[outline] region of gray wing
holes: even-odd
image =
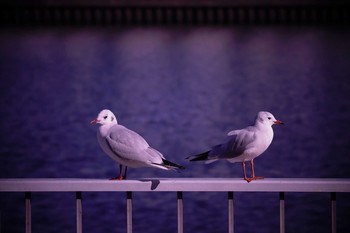
[[[123,159],[139,161],[148,163],[151,162],[160,162],[162,157],[161,153],[150,147],[148,143],[146,142],[144,138],[135,132],[124,127],[120,125],[112,127],[106,139],[107,143],[114,154],[115,154]]]
[[[248,128],[240,130],[236,130],[229,133],[228,135],[229,135],[225,143],[214,146],[210,152],[209,153],[209,159],[228,159],[237,157],[243,154],[246,149],[249,148],[250,143],[254,141],[256,137],[255,133],[248,126]]]

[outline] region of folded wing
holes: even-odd
[[[123,159],[137,161],[147,163],[157,163],[161,164],[162,162],[163,155],[155,149],[151,148],[144,138],[135,132],[124,127],[120,125],[116,125],[115,127],[111,128],[110,132],[106,138],[107,143],[114,154]]]
[[[250,144],[254,141],[256,136],[254,132],[248,128],[245,129],[232,131],[228,133],[228,135],[227,139],[225,143],[214,146],[208,154],[208,159],[210,160],[225,159],[231,159],[237,157],[241,155],[249,148]]]

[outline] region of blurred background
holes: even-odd
[[[117,175],[117,164],[102,152],[96,138],[97,126],[88,124],[105,107],[115,112],[119,123],[139,133],[169,160],[186,166],[186,170],[179,173],[148,168],[128,169],[128,179],[157,177],[174,178],[242,178],[241,164],[231,164],[223,161],[210,164],[190,163],[185,160],[187,156],[202,152],[223,141],[230,130],[242,128],[252,124],[258,111],[269,111],[287,124],[274,126],[275,138],[267,151],[255,160],[256,174],[269,178],[350,178],[350,126],[348,122],[350,118],[349,100],[350,96],[350,32],[349,27],[350,7],[346,2],[310,1],[287,1],[282,4],[271,1],[77,1],[4,1],[1,6],[0,61],[0,178],[87,178],[108,179]],[[331,232],[330,193],[286,193],[286,232]],[[235,193],[235,232],[279,232],[279,193]],[[133,232],[177,232],[176,193],[133,193]],[[227,193],[195,193],[184,193],[184,232],[227,232]],[[125,193],[83,193],[83,232],[126,232],[126,212]],[[75,232],[75,195],[71,193],[32,193],[32,210],[33,232]],[[24,193],[0,193],[0,232],[24,232]],[[338,232],[349,232],[349,194],[338,193]]]

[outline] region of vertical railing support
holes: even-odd
[[[82,193],[80,192],[76,192],[76,229],[77,233],[82,233]]]
[[[129,191],[126,193],[127,197],[127,233],[132,233],[132,192]]]
[[[228,192],[228,219],[229,233],[234,233],[234,207],[233,192]]]
[[[31,193],[29,192],[25,192],[25,232],[27,233],[31,233]]]
[[[336,233],[336,227],[337,229],[336,224],[336,194],[337,193],[333,192],[331,194],[331,215],[332,221],[331,219],[332,225],[332,233]]]
[[[285,233],[285,201],[284,192],[280,192],[279,194],[280,206],[280,233]]]
[[[181,192],[177,192],[177,202],[178,218],[178,233],[183,233],[183,193]]]

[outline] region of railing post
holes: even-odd
[[[127,197],[127,233],[132,233],[132,192],[129,191],[126,193]]]
[[[229,233],[234,233],[234,207],[233,196],[233,192],[228,192],[228,221],[229,229]]]
[[[336,233],[336,194],[337,193],[333,192],[331,194],[331,215],[332,221],[331,219],[332,225],[332,233]]]
[[[285,203],[284,192],[280,192],[279,194],[280,206],[280,233],[285,233]]]
[[[178,218],[178,233],[183,233],[183,193],[181,192],[177,192],[177,202]]]
[[[25,232],[27,233],[31,233],[31,193],[29,192],[25,192],[25,223]]]
[[[76,225],[77,223],[76,227],[77,233],[82,233],[82,193],[80,192],[76,192]]]

